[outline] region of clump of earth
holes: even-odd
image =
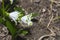
[[[8,30],[7,27],[3,26],[5,25],[0,24],[0,40],[12,40],[12,36],[10,35]]]

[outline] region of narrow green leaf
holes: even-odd
[[[9,21],[7,21],[6,24],[7,27],[12,35],[12,36],[15,35],[15,34],[17,30],[13,24]]]
[[[19,34],[23,36],[24,36],[29,33],[28,32],[27,30],[19,29],[17,32],[17,34]]]
[[[29,33],[27,32],[29,31],[23,30],[22,30],[20,34],[20,35],[24,36]]]
[[[0,23],[4,22],[3,21],[3,20],[0,16]]]
[[[19,7],[14,7],[14,10],[21,11],[23,9]]]
[[[24,13],[24,12],[21,7],[14,7],[14,10],[18,11],[22,13]]]

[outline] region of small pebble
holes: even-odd
[[[45,12],[47,10],[44,8],[43,7],[42,12]]]
[[[51,9],[55,12],[58,10],[56,9]]]

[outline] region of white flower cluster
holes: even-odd
[[[31,14],[23,16],[20,20],[17,21],[22,22],[28,25],[29,26],[30,26],[34,23],[31,21],[32,17],[32,12]],[[16,23],[18,22],[16,21],[18,18],[20,14],[18,11],[13,11],[15,12],[11,12],[9,15],[10,18]]]

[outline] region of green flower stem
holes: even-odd
[[[5,16],[8,17],[9,17],[9,13],[5,11]]]
[[[5,11],[4,4],[4,0],[2,0],[2,7],[3,17],[7,17],[5,16],[9,17],[9,13]]]

